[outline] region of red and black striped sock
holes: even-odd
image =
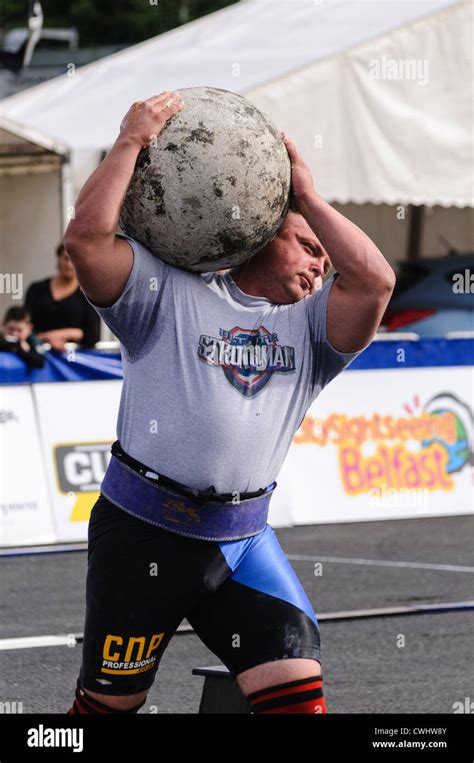
[[[121,710],[110,707],[94,698],[91,697],[78,681],[75,694],[75,701],[67,714],[99,714],[122,713],[137,713],[146,701],[146,698],[135,706],[129,709]]]
[[[322,687],[322,675],[297,680],[268,687],[250,694],[246,697],[251,706],[251,713],[264,713],[268,714],[285,713],[316,714],[327,713]]]

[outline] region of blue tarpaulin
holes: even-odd
[[[23,361],[12,353],[6,352],[0,353],[0,384],[33,383],[102,380],[119,379],[123,378],[120,352],[112,354],[95,350],[66,352],[62,353],[53,350],[45,353],[45,366],[41,369],[29,369]]]
[[[52,350],[45,353],[45,365],[43,369],[29,369],[21,359],[9,352],[0,352],[0,384],[33,383],[119,379],[123,378],[120,353],[103,352],[96,350],[78,350],[62,353]],[[461,339],[425,338],[414,341],[375,341],[360,355],[352,362],[347,371],[374,369],[456,366],[474,366],[474,339],[469,338]]]
[[[382,340],[373,342],[368,348],[351,363],[347,370],[406,368],[456,366],[474,366],[474,338],[450,339],[439,337],[430,337],[412,341],[404,341]]]

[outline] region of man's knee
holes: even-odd
[[[289,658],[260,664],[237,675],[236,680],[242,692],[246,695],[266,688],[272,685],[307,677],[308,676],[321,676],[321,663],[315,659],[293,658]]]
[[[142,706],[148,695],[148,691],[138,693],[131,695],[122,695],[110,696],[98,693],[87,689],[87,694],[94,699],[104,704],[113,709],[118,710],[130,711],[138,705]]]
[[[78,680],[76,688],[76,695],[75,700],[68,714],[90,714],[125,713],[136,713],[144,705],[149,691],[145,691],[130,695],[118,695],[110,696],[98,693],[87,689],[81,685]]]
[[[291,660],[282,660],[263,664],[237,675],[237,683],[246,696],[251,708],[251,713],[283,713],[316,714],[327,712],[323,691],[321,668],[319,661],[304,659],[295,659]]]

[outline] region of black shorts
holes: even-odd
[[[235,678],[239,673],[262,663],[289,658],[308,658],[321,662],[319,625],[310,601],[270,526],[255,536],[239,540],[221,542],[193,539],[167,531],[128,514],[100,495],[92,510],[88,530],[88,566],[86,588],[86,610],[82,662],[79,679],[86,689],[107,695],[128,695],[147,690],[152,686],[162,655],[181,622],[186,618],[202,641],[221,661]]]

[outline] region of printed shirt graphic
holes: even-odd
[[[201,490],[213,485],[218,492],[254,491],[276,480],[293,437],[310,405],[324,387],[361,352],[342,353],[333,348],[326,336],[327,298],[335,276],[325,282],[321,290],[293,304],[276,306],[268,298],[251,296],[241,291],[228,272],[193,273],[171,266],[151,254],[143,245],[127,236],[121,236],[130,242],[134,255],[133,267],[122,294],[112,306],[101,309],[90,302],[121,343],[124,378],[116,434],[126,452],[152,468],[184,484]]]
[[[220,338],[201,335],[198,348],[198,355],[211,365],[221,366],[228,381],[241,393],[248,396],[256,394],[270,381],[273,372],[295,371],[295,353],[294,348],[280,345],[278,341],[278,335],[261,326],[257,329],[244,329],[236,325],[229,331],[223,328],[219,329]]]

